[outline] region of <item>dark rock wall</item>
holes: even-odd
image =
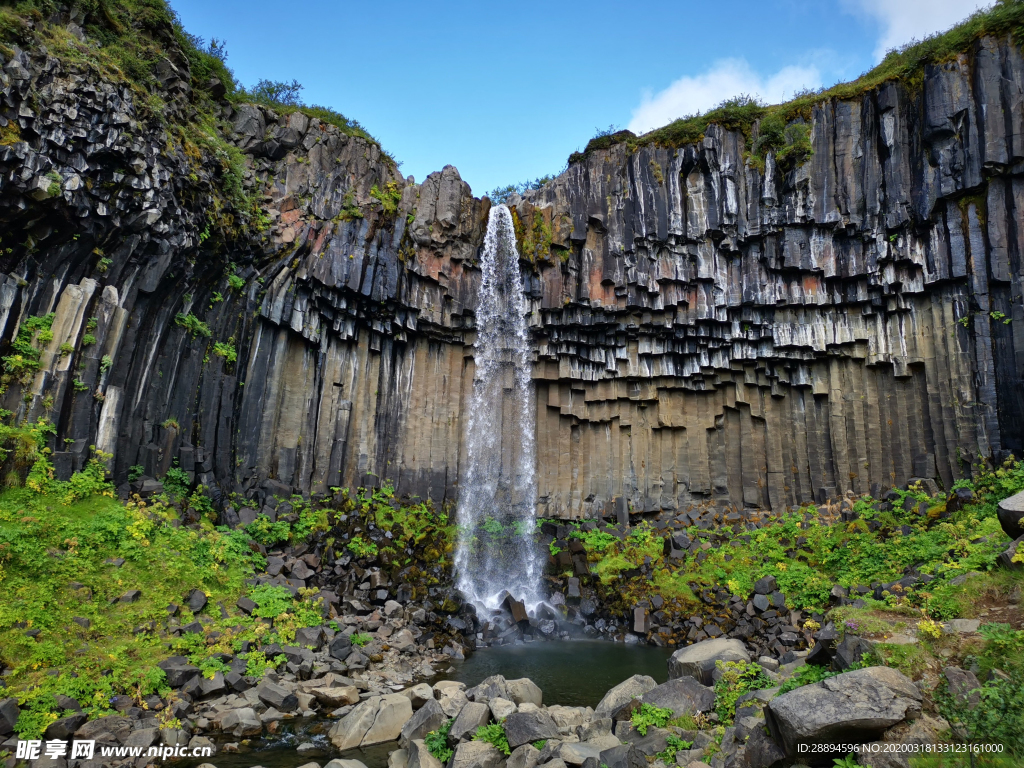
[[[949,485],[978,460],[1024,449],[1024,319],[1021,248],[1024,232],[1024,60],[1011,42],[985,39],[957,60],[927,70],[922,84],[889,83],[854,100],[822,102],[811,114],[813,156],[787,173],[768,156],[763,173],[747,160],[744,135],[712,126],[700,143],[678,149],[618,146],[592,154],[515,206],[536,341],[538,513],[550,516],[590,516],[624,501],[634,509],[676,508],[698,498],[774,507],[928,476]],[[55,464],[63,475],[81,466],[91,444],[111,453],[119,481],[134,464],[157,476],[176,462],[217,493],[313,492],[393,480],[400,491],[444,501],[457,497],[463,410],[471,384],[476,265],[489,207],[448,167],[413,185],[374,144],[297,113],[281,117],[262,107],[218,105],[215,131],[245,153],[244,188],[265,209],[264,220],[220,192],[228,169],[222,146],[197,136],[185,61],[171,57],[163,71],[165,109],[156,114],[135,93],[37,50],[3,60],[0,159],[0,339],[8,345],[25,317],[56,312],[52,335],[32,376],[8,376],[4,406],[24,419],[47,415],[56,423]],[[189,331],[177,318],[190,314],[206,323],[211,336]]]

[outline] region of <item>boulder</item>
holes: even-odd
[[[539,707],[543,704],[543,695],[541,689],[531,680],[527,678],[520,678],[522,679],[507,680],[506,684],[509,695],[515,704],[520,705],[524,703],[531,703]]]
[[[494,675],[486,678],[478,685],[466,690],[466,695],[469,700],[475,702],[487,702],[489,699],[499,697],[507,699],[511,699],[505,678],[500,675]]]
[[[399,739],[402,746],[407,749],[413,740],[424,739],[426,734],[441,727],[448,719],[441,708],[440,704],[435,699],[430,699],[411,716],[402,728]]]
[[[367,768],[363,762],[353,759],[345,759],[335,758],[328,762],[323,768]]]
[[[563,743],[560,748],[559,753],[559,758],[567,765],[578,766],[582,766],[588,758],[599,762],[602,749],[597,746],[579,742],[575,743]]]
[[[456,717],[467,703],[468,699],[465,693],[465,684],[452,681],[440,681],[434,685],[434,695],[440,704],[443,710],[448,717]]]
[[[792,758],[797,757],[799,745],[866,742],[876,740],[885,729],[921,712],[922,695],[912,681],[897,670],[886,667],[871,667],[841,674],[821,682],[801,687],[772,700],[764,710],[767,724],[776,743]]]
[[[359,691],[353,686],[334,686],[332,687],[318,687],[309,689],[309,693],[324,707],[333,709],[344,706],[357,704],[359,701]]]
[[[201,673],[198,667],[190,664],[186,658],[181,656],[174,656],[163,660],[156,665],[165,672],[168,686],[172,688],[179,688],[186,684],[192,680],[199,677]]]
[[[744,755],[744,768],[780,768],[786,761],[786,756],[782,749],[767,735],[762,727],[755,727],[747,739]]]
[[[264,703],[267,707],[272,707],[282,712],[290,712],[296,710],[298,706],[298,700],[294,693],[283,687],[269,680],[264,679],[256,689],[256,694],[260,701]]]
[[[15,726],[20,715],[20,710],[16,698],[11,697],[0,700],[0,736],[5,736],[13,733]]]
[[[208,599],[207,595],[202,590],[194,589],[189,595],[187,602],[190,611],[194,614],[198,613],[207,605]]]
[[[506,761],[506,768],[536,768],[541,752],[531,744],[524,744],[514,749]]]
[[[242,708],[232,710],[225,714],[220,721],[222,731],[229,733],[236,738],[259,736],[263,728],[262,723],[252,708]]]
[[[1004,531],[1011,539],[1015,540],[1024,536],[1024,490],[1014,495],[1000,501],[998,505],[998,518]]]
[[[399,738],[403,728],[413,715],[412,705],[408,698],[399,694],[389,694],[382,697],[373,723],[362,739],[361,746],[366,746],[395,740]]]
[[[599,703],[594,712],[595,716],[601,717],[613,716],[624,706],[634,699],[639,697],[654,689],[658,685],[654,679],[645,675],[634,675],[608,691]]]
[[[676,717],[686,714],[709,711],[714,707],[715,694],[713,689],[699,683],[694,677],[685,676],[670,680],[663,684],[657,686],[640,697],[640,702],[650,704],[657,707],[671,709]]]
[[[400,693],[410,699],[414,710],[418,710],[429,701],[435,701],[434,692],[430,685],[424,683],[420,683],[404,690]]]
[[[513,713],[517,711],[516,705],[510,700],[500,697],[496,697],[489,700],[488,705],[495,722],[500,722]]]
[[[406,768],[443,768],[441,762],[430,753],[422,739],[417,739],[410,741],[406,749],[408,753]]]
[[[998,561],[999,565],[1009,570],[1020,570],[1024,565],[1021,561],[1021,553],[1024,553],[1024,536],[1021,536],[1011,543],[1007,549],[999,555]]]
[[[737,639],[721,637],[697,643],[674,652],[668,662],[669,678],[674,679],[686,676],[692,677],[708,687],[714,683],[712,676],[716,666],[716,661],[749,661],[750,657],[743,642]]]
[[[449,733],[450,741],[457,742],[471,737],[481,725],[485,725],[490,721],[491,713],[487,704],[480,702],[467,702],[455,718]]]
[[[559,738],[559,729],[553,718],[544,709],[530,712],[517,712],[509,715],[504,724],[505,730],[510,746],[514,749],[522,745],[542,740]]]
[[[46,729],[44,735],[48,739],[67,740],[88,721],[88,716],[83,713],[77,713],[59,719],[50,724]],[[0,703],[0,735],[3,735],[3,725],[6,720],[3,710],[7,701],[17,701],[11,698]],[[18,719],[15,715],[14,722]]]
[[[504,756],[491,743],[480,741],[468,741],[458,745],[450,764],[449,768],[503,768],[505,761]]]
[[[334,637],[329,646],[329,656],[340,661],[345,661],[353,650],[350,635],[344,634],[339,634]]]
[[[380,703],[380,697],[375,696],[367,699],[356,706],[346,715],[332,726],[328,734],[330,741],[337,749],[342,751],[360,746],[364,737],[374,722]]]

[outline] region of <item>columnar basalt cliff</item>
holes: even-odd
[[[514,204],[535,350],[538,515],[585,518],[614,509],[674,509],[705,498],[742,506],[775,507],[929,477],[949,486],[977,461],[1024,449],[1024,59],[1011,39],[983,38],[957,59],[927,67],[922,83],[891,81],[849,100],[823,100],[809,116],[812,156],[795,168],[751,159],[749,136],[712,125],[699,142],[675,148],[618,144],[578,156],[563,175]],[[32,45],[3,52],[0,160],[0,337],[7,350],[5,407],[21,420],[46,416],[55,423],[54,464],[63,477],[82,466],[91,445],[109,453],[119,483],[135,465],[158,477],[176,462],[216,494],[327,493],[330,488],[393,481],[399,493],[454,501],[463,459],[464,418],[472,382],[479,257],[490,201],[474,197],[451,165],[416,185],[372,142],[302,113],[215,101],[208,119],[195,112],[188,60],[168,42],[169,57],[157,66],[161,106],[83,64]],[[33,336],[28,319],[55,313],[50,333]],[[19,355],[18,331],[41,350],[38,363]],[[76,19],[64,18],[68,34],[83,35]]]

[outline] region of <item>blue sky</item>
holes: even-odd
[[[330,106],[362,123],[417,181],[448,164],[455,165],[476,194],[562,170],[570,153],[583,148],[596,129],[613,125],[642,132],[741,93],[755,93],[769,102],[779,102],[801,87],[815,87],[853,78],[877,63],[886,49],[948,27],[987,2],[976,0],[684,0],[651,0],[570,2],[522,0],[516,3],[293,0],[289,3],[260,0],[170,0],[191,33],[227,42],[228,64],[242,83],[249,86],[261,78],[302,82],[305,101]]]

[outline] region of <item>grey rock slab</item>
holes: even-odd
[[[335,686],[333,687],[318,687],[309,689],[309,693],[313,695],[320,704],[326,707],[335,708],[344,706],[357,704],[359,701],[359,691],[353,686]]]
[[[560,735],[558,725],[548,712],[541,710],[531,712],[517,712],[508,716],[504,723],[505,730],[510,746],[514,749],[524,744],[533,743],[540,740],[557,739]]]
[[[511,700],[500,697],[496,697],[489,700],[488,705],[495,722],[500,722],[518,710],[516,706]]]
[[[485,702],[492,698],[500,697],[507,699],[511,699],[505,678],[500,675],[493,675],[486,678],[478,685],[466,690],[466,696],[470,701],[479,702]]]
[[[409,742],[406,749],[408,756],[406,764],[406,768],[443,768],[441,762],[430,753],[422,739],[416,739]]]
[[[582,766],[589,757],[599,761],[602,750],[596,746],[584,743],[563,743],[559,751],[559,757],[568,765]]]
[[[480,741],[461,742],[456,749],[451,762],[449,768],[503,768],[505,761],[504,755],[489,743]]]
[[[999,502],[997,512],[1000,523],[1004,531],[1010,538],[1015,540],[1024,535],[1024,490]]]
[[[373,724],[380,704],[380,697],[374,696],[367,699],[356,706],[344,717],[333,725],[328,734],[331,743],[338,749],[342,751],[360,746],[365,735]]]
[[[714,707],[715,695],[713,688],[703,685],[694,678],[689,676],[683,676],[666,682],[645,693],[640,699],[641,703],[646,703],[657,707],[671,709],[676,717],[686,714],[708,711]]]
[[[633,676],[613,687],[603,697],[594,711],[595,716],[612,716],[631,701],[642,696],[656,687],[657,683],[653,678],[645,675],[633,675]]]
[[[418,710],[429,701],[435,701],[434,691],[429,684],[421,683],[405,689],[400,693],[410,699],[414,710]]]
[[[364,736],[361,742],[361,747],[395,740],[399,738],[403,728],[413,715],[412,705],[408,698],[399,694],[389,694],[382,697],[373,723]]]
[[[440,704],[435,699],[430,699],[412,715],[402,728],[399,741],[406,749],[411,741],[425,738],[426,734],[441,727],[448,719],[441,708]],[[412,703],[410,699],[410,708]]]
[[[298,700],[294,693],[283,687],[271,681],[264,679],[256,689],[256,693],[260,701],[269,707],[273,707],[282,712],[291,712],[298,708]]]
[[[670,680],[686,676],[693,677],[705,686],[712,685],[716,661],[749,661],[750,657],[743,642],[733,638],[718,638],[704,641],[688,646],[673,653],[668,662]]]
[[[240,708],[229,712],[220,719],[221,730],[237,738],[261,735],[264,726],[252,708]]]
[[[480,726],[485,725],[490,721],[491,713],[487,704],[479,702],[467,702],[455,718],[449,733],[449,741],[456,742],[470,738]]]
[[[774,741],[779,744],[789,757],[798,757],[798,746],[841,742],[848,743],[873,741],[886,729],[921,712],[922,695],[912,681],[897,670],[886,667],[870,667],[845,673],[821,682],[801,687],[772,700],[764,710],[767,723]]]
[[[543,705],[543,695],[541,690],[533,681],[528,678],[506,680],[507,689],[512,701],[519,705],[526,703],[531,703],[539,707]]]
[[[527,743],[513,749],[511,754],[506,761],[506,768],[536,768],[541,752],[531,744]]]
[[[335,758],[328,762],[323,768],[368,768],[361,761],[353,759],[345,759]]]

